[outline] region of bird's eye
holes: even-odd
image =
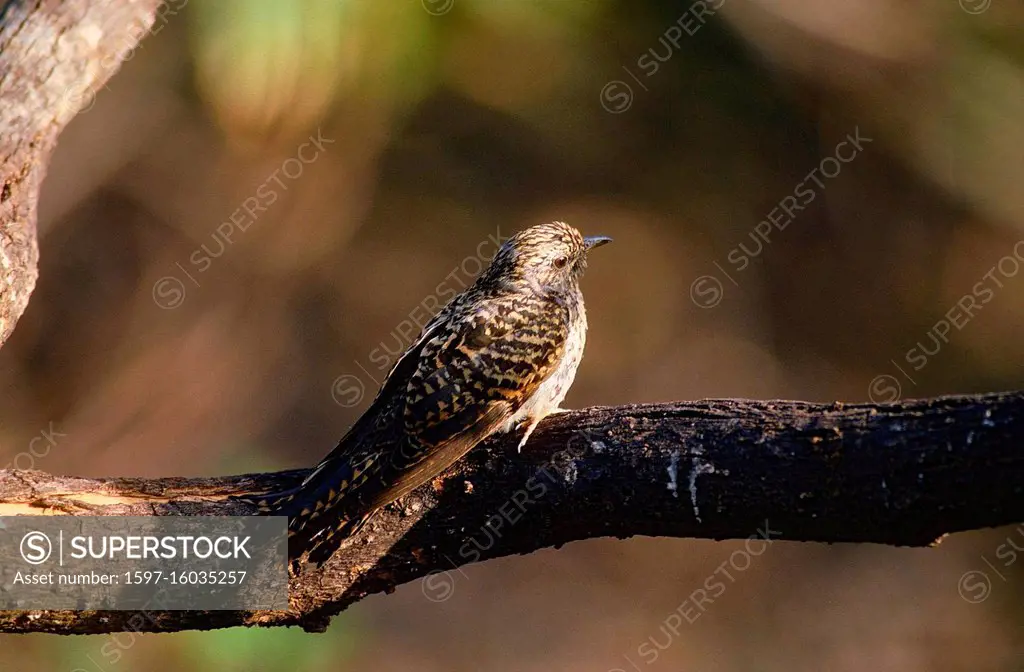
[[[558,269],[562,269],[566,266],[568,262],[568,258],[565,256],[560,256],[555,258],[553,262],[554,267]]]

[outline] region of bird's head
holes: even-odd
[[[523,283],[549,291],[566,291],[573,288],[586,268],[588,251],[612,240],[608,236],[583,237],[577,229],[562,222],[552,222],[531,227],[518,232],[504,242],[484,275],[488,280],[506,283]]]

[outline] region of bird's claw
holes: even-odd
[[[517,453],[521,453],[523,447],[527,442],[532,433],[539,423],[541,419],[531,419],[524,434],[517,447]]]

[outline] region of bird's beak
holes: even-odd
[[[584,238],[584,246],[587,251],[605,244],[612,242],[612,238],[605,236],[592,236]]]

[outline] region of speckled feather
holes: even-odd
[[[353,535],[380,508],[442,472],[488,435],[526,425],[523,444],[538,421],[558,407],[573,379],[585,344],[586,316],[577,280],[585,268],[587,244],[576,229],[557,221],[521,231],[504,243],[486,270],[470,288],[450,301],[426,326],[417,340],[397,361],[368,410],[297,489],[265,496],[256,502],[264,515],[289,515],[289,555],[295,558],[307,553],[309,561],[324,563],[346,537]]]

